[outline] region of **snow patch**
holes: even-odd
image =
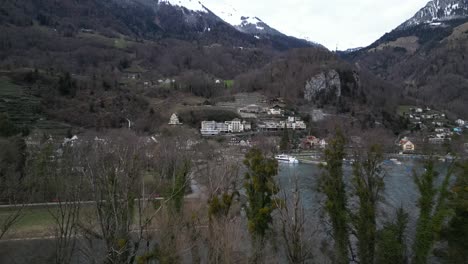
[[[189,10],[195,11],[198,12],[207,12],[206,8],[204,6],[200,1],[196,0],[164,0],[160,1],[163,3],[167,3],[173,6],[185,7],[186,8]]]
[[[258,25],[256,23],[262,22],[259,18],[242,11],[232,5],[233,1],[221,0],[202,0],[205,7],[212,12],[217,16],[226,22],[235,27],[244,26],[248,24]]]

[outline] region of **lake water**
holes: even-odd
[[[383,166],[385,174],[385,190],[383,195],[385,198],[381,204],[383,210],[385,211],[402,206],[411,211],[416,207],[416,201],[418,197],[412,174],[413,169],[420,170],[421,166],[419,162],[410,161],[406,161],[399,165],[388,162]],[[320,200],[320,195],[317,190],[318,179],[322,173],[322,169],[318,165],[300,164],[293,165],[287,164],[280,164],[278,179],[281,187],[287,190],[294,188],[294,177],[298,178],[300,190],[301,190],[304,207],[308,210],[312,210],[316,209]],[[350,165],[344,165],[344,177],[349,189],[352,169]]]
[[[400,166],[390,161],[386,161],[384,166],[385,178],[384,177],[385,187],[382,200],[379,204],[378,217],[377,221],[380,228],[384,222],[393,221],[396,209],[402,206],[409,215],[409,221],[407,233],[407,244],[411,245],[412,238],[414,234],[416,222],[419,212],[419,210],[416,205],[419,195],[413,179],[413,170],[422,172],[422,163],[414,160],[405,160]],[[326,230],[323,219],[323,211],[320,204],[323,200],[324,196],[317,191],[318,185],[318,180],[323,170],[318,165],[298,164],[294,165],[286,164],[280,164],[279,171],[278,180],[282,190],[286,191],[286,194],[290,194],[294,187],[294,177],[297,177],[298,183],[300,189],[302,202],[305,210],[306,217],[312,226],[316,226],[318,234],[321,239],[330,239],[326,234]],[[352,168],[349,164],[344,166],[344,176],[347,187],[348,195],[351,189],[350,183]],[[447,164],[438,164],[436,167],[440,173],[436,183],[441,184],[447,168]],[[349,201],[349,207],[355,207],[356,203],[356,199],[352,197]],[[437,263],[435,260],[430,263]]]

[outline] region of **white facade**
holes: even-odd
[[[403,152],[404,151],[414,151],[415,149],[415,145],[410,141],[408,141],[402,145]]]
[[[462,126],[463,126],[467,123],[463,120],[461,119],[459,119],[455,121],[457,125]]]
[[[237,119],[233,119],[235,120],[228,122],[230,121],[225,122],[228,126],[228,132],[233,133],[239,133],[244,131],[244,129],[241,120]]]
[[[261,125],[260,123],[259,128],[267,130],[281,130],[285,128],[289,129],[298,130],[305,130],[307,127],[304,121],[301,120],[295,117],[288,117],[288,119],[284,121],[277,121],[273,120],[265,121]]]
[[[280,109],[272,108],[268,110],[268,115],[282,115],[282,110]]]
[[[202,121],[201,125],[201,129],[200,131],[202,135],[217,135],[221,132],[217,129],[217,125],[215,121]]]
[[[172,115],[170,119],[169,124],[170,125],[182,125],[182,122],[181,124],[178,117],[175,113],[173,114]]]
[[[224,133],[240,133],[251,130],[251,124],[245,121],[242,121],[238,119],[233,119],[235,120],[222,122],[208,121],[202,121],[200,130],[201,134],[207,136],[214,135],[218,135]]]

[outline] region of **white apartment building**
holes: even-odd
[[[212,136],[221,134],[226,133],[240,133],[251,130],[251,124],[245,121],[241,121],[240,119],[235,119],[231,121],[220,122],[212,121],[202,121],[200,131],[202,135],[207,136]]]

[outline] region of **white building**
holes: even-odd
[[[415,145],[410,141],[405,142],[402,146],[402,150],[405,151],[414,151],[415,149]]]
[[[220,122],[210,121],[202,121],[200,130],[201,134],[205,136],[209,136],[218,135],[224,133],[240,133],[251,130],[251,125],[250,123],[245,121],[241,121],[240,119],[235,119],[231,121]]]
[[[200,129],[201,134],[205,136],[213,135],[217,135],[221,132],[217,129],[217,123],[214,121],[202,121],[201,126],[201,131]]]
[[[179,120],[178,116],[174,113],[170,118],[169,125],[182,125],[182,124]]]
[[[232,120],[234,121],[229,121],[225,122],[228,127],[228,132],[231,133],[240,133],[244,131],[244,128],[242,124],[241,120],[237,119]]]
[[[459,119],[455,121],[458,126],[464,126],[466,123],[464,120],[460,119]]]
[[[260,123],[259,128],[266,130],[281,130],[287,128],[287,129],[298,130],[305,130],[307,127],[304,121],[300,120],[299,118],[293,117],[288,117],[288,119],[284,121],[277,121],[273,120],[265,121],[261,125]]]
[[[278,116],[283,114],[283,111],[279,108],[270,108],[270,110],[269,108],[267,112],[268,114],[269,115],[273,115]]]

